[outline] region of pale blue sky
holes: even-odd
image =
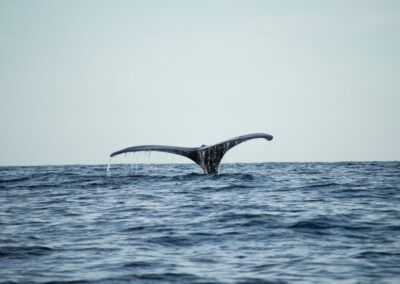
[[[253,141],[242,144],[232,151],[237,161],[303,161],[400,160],[400,1],[114,1],[0,1],[0,165],[86,164],[107,162],[109,153],[124,147],[143,144],[157,144],[183,146],[196,146],[215,143],[228,138],[254,132],[266,132],[275,136],[273,142]]]

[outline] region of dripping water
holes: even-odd
[[[112,157],[110,157],[108,163],[106,171],[107,176],[110,176],[111,172],[110,170],[111,166],[111,161]]]

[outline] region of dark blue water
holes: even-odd
[[[130,167],[125,165],[112,166],[110,177],[106,175],[106,165],[92,166],[78,165],[72,166],[0,167],[0,283],[126,283],[326,283],[400,283],[400,162],[354,162],[350,163],[279,163],[223,165],[220,175],[202,175],[197,165],[167,165]]]

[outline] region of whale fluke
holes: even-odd
[[[149,151],[155,151],[171,153],[187,157],[199,165],[203,170],[205,174],[218,173],[218,167],[223,157],[228,150],[239,144],[248,140],[259,138],[263,138],[269,141],[273,139],[272,135],[261,133],[255,133],[232,138],[227,140],[210,146],[203,145],[199,147],[177,147],[173,146],[151,145],[146,145],[129,147],[112,153],[111,157],[128,152]]]

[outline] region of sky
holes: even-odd
[[[129,146],[153,144],[193,147],[217,142],[240,135],[258,132],[269,133],[275,137],[271,142],[259,139],[241,144],[228,152],[230,162],[386,161],[400,160],[400,1],[349,1],[266,1],[246,0],[182,1],[168,0],[136,1],[68,0],[28,1],[0,0],[0,165],[106,164],[110,153]]]

